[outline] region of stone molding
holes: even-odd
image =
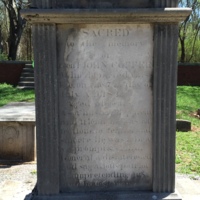
[[[41,23],[54,24],[68,24],[66,23],[75,24],[96,24],[100,23],[109,24],[114,24],[127,23],[125,24],[134,23],[177,23],[184,20],[191,12],[191,8],[164,8],[166,9],[158,8],[154,8],[152,9],[103,9],[105,10],[99,9],[59,9],[61,10],[55,9],[35,9],[23,10],[21,14],[25,18],[33,24],[35,23],[39,24]]]
[[[90,194],[84,193],[78,193],[72,194],[74,193],[56,195],[50,196],[35,196],[34,195],[33,200],[82,200],[95,199],[100,200],[98,199],[113,200],[128,200],[151,200],[149,199],[156,200],[182,200],[182,199],[178,194],[174,193],[162,193],[142,192],[135,193],[125,192],[103,192],[105,193],[100,192],[98,193],[88,193]]]

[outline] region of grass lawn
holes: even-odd
[[[200,175],[200,119],[195,117],[196,112],[200,107],[200,87],[182,86],[178,86],[177,89],[177,118],[180,119],[184,119],[188,120],[192,122],[192,131],[188,132],[177,132],[176,158],[176,171],[179,173],[190,174],[195,176],[196,175]]]
[[[35,101],[35,97],[34,90],[24,90],[18,89],[10,85],[6,84],[0,84],[0,106],[6,105],[7,104],[11,102],[21,102],[25,101],[27,102],[31,102]]]

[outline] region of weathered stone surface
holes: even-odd
[[[20,161],[31,161],[35,159],[35,107],[33,103],[12,103],[4,106],[0,109],[0,162],[4,162],[8,161],[10,162],[15,161],[19,162]]]
[[[54,23],[59,24],[144,24],[151,23],[149,24],[156,23],[177,23],[180,21],[184,20],[186,16],[190,13],[191,9],[187,8],[156,8],[152,9],[79,9],[60,9],[62,10],[54,9],[44,9],[46,10],[39,9],[25,10],[21,12],[22,16],[26,17],[29,22],[39,24],[41,23],[44,24]]]
[[[60,184],[61,192],[87,190],[89,191],[102,189],[107,190],[109,185],[109,191],[117,188],[126,189],[130,188],[134,190],[150,190],[152,186],[152,77],[153,63],[152,65],[153,41],[153,33],[152,26],[148,25],[88,25],[86,26],[58,26],[59,66],[58,70],[59,84],[59,111],[62,115],[62,119],[60,119],[60,125],[61,169],[61,180]]]
[[[176,129],[177,131],[186,132],[191,131],[191,122],[187,120],[179,119],[177,119],[176,122]]]

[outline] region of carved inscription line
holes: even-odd
[[[116,178],[125,179],[129,179],[129,177],[140,176],[145,176],[145,174],[141,172],[142,173],[130,173],[132,174],[120,173],[115,172],[111,173],[99,173],[91,174],[93,173],[85,174],[80,174],[70,175],[67,177],[72,177],[74,178],[87,180],[88,178],[91,179],[107,178]]]
[[[142,135],[143,134],[147,136],[148,136],[151,131],[151,127],[149,123],[148,127],[149,126],[148,128],[141,130],[140,127],[136,127],[135,130],[128,130],[130,131],[123,130],[123,131],[119,129],[114,130],[110,131],[105,131],[101,129],[96,130],[90,129],[89,129],[87,125],[81,128],[74,128],[76,129],[72,130],[72,134],[81,135],[90,135],[101,134],[105,133],[108,134],[110,133],[119,135],[138,134]],[[68,134],[70,129],[69,127],[66,127],[66,125],[68,125],[72,127],[77,123],[71,123],[71,124],[66,122],[65,126],[64,125],[61,125],[61,130],[64,134]],[[131,140],[133,141],[131,142],[144,142],[144,141],[144,140],[140,138],[136,138]],[[104,123],[98,122],[95,124],[100,125]],[[150,141],[149,140],[149,139],[148,137],[145,141]]]
[[[136,155],[110,155],[106,154],[105,156],[96,156],[95,159],[106,160],[116,160],[120,161],[125,160],[137,160],[135,159],[144,160],[149,160],[147,159],[151,160],[152,158],[151,156],[147,155],[142,156]],[[89,156],[87,155],[80,156],[74,155],[73,156],[69,156],[65,158],[65,160],[70,161],[92,161],[94,160],[92,155]]]
[[[79,61],[75,62],[76,63],[67,61],[64,66],[63,64],[61,67],[63,69],[77,69],[82,68],[95,69],[99,69],[104,66],[105,67],[109,67],[107,68],[113,67],[131,69],[138,69],[138,72],[143,69],[150,70],[151,70],[150,67],[152,66],[152,62],[150,60],[149,62],[145,60],[140,60],[142,61],[135,60],[137,61],[121,61],[120,63],[112,61],[108,63],[107,63],[104,61],[96,62],[98,61],[92,62],[88,62],[88,61],[83,63]],[[111,54],[113,53],[111,52],[108,54],[104,54],[100,57],[106,59],[111,59],[115,57]],[[144,73],[143,75],[145,75]]]
[[[97,169],[111,169],[120,168],[121,170],[126,169],[148,169],[149,167],[150,166],[143,164],[145,165],[139,164],[104,164],[100,165],[90,164],[81,164],[73,163],[75,164],[66,165],[66,168],[73,170],[75,170],[75,172],[78,168],[79,167],[84,169],[87,170],[91,171]]]

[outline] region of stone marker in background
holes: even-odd
[[[175,177],[175,108],[178,22],[188,16],[190,9],[177,9],[177,1],[136,1],[86,1],[44,1],[32,1],[33,9],[24,11],[24,15],[33,25],[33,31],[35,55],[36,102],[38,160],[38,183],[37,187],[38,195],[34,196],[34,200],[57,199],[107,199],[181,199],[174,193]]]
[[[6,163],[25,162],[32,161],[36,159],[35,148],[36,145],[35,140],[35,108],[34,103],[20,102],[15,103],[10,103],[0,108],[0,163]]]
[[[187,120],[180,119],[176,119],[176,129],[177,131],[186,132],[191,131],[191,122]]]

